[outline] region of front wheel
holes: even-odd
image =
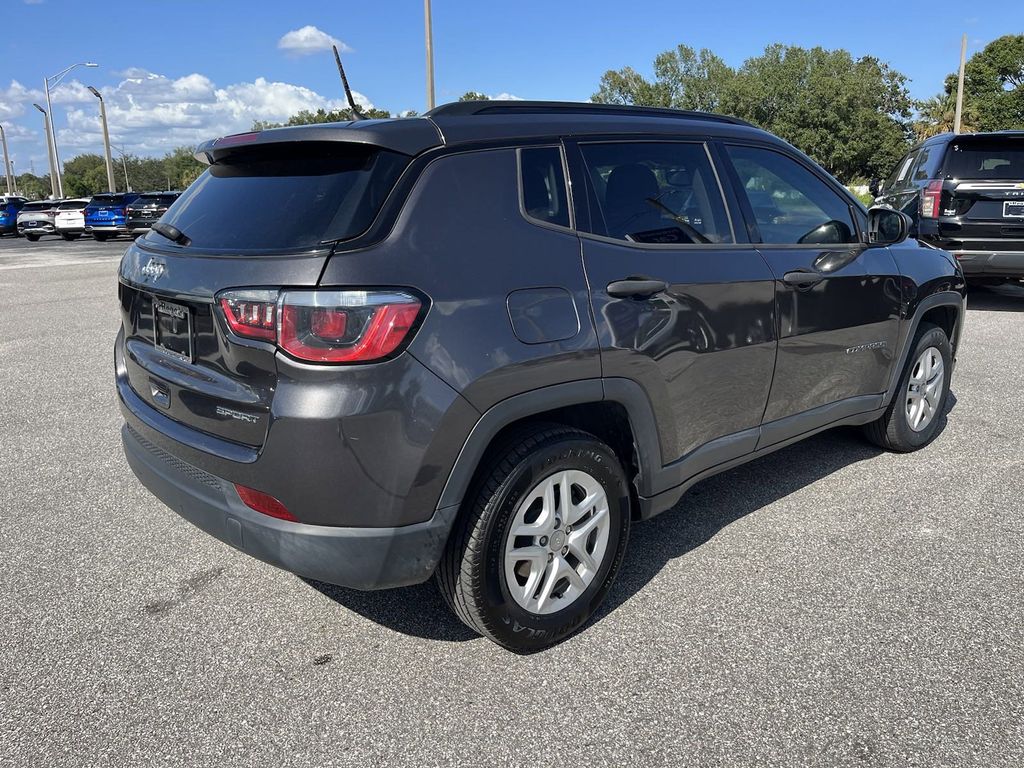
[[[910,452],[926,446],[939,434],[943,424],[952,364],[952,351],[950,342],[944,330],[929,323],[920,323],[912,350],[892,401],[881,418],[865,426],[865,433],[871,441],[888,450],[899,452]]]
[[[616,576],[627,546],[630,518],[630,498],[626,476],[614,451],[594,436],[574,428],[540,424],[515,432],[493,453],[467,501],[438,568],[437,581],[449,605],[465,624],[502,646],[521,653],[536,651],[562,640],[585,623],[605,597]]]

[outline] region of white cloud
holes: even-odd
[[[492,100],[501,101],[513,101],[524,100],[523,98],[513,94],[505,92],[504,92],[488,97]]]
[[[0,119],[6,120],[23,115],[33,102],[41,102],[44,98],[43,91],[27,88],[16,80],[12,80],[8,88],[0,91]]]
[[[312,25],[308,25],[298,29],[290,31],[283,35],[278,42],[278,48],[291,55],[298,56],[306,55],[322,51],[330,50],[332,45],[336,45],[341,52],[352,51],[345,43]]]

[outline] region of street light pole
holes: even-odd
[[[105,103],[102,96],[98,90],[92,86],[88,86],[88,90],[99,99],[100,107],[100,111],[105,151],[105,157],[108,187],[109,192],[116,192],[108,127],[105,109]]]
[[[120,156],[122,161],[123,170],[125,179],[126,192],[133,192],[129,181],[128,175],[128,171],[125,157],[124,146],[122,145],[118,150]]]
[[[13,194],[12,185],[12,172],[5,132],[2,125],[0,125],[0,142],[2,142],[4,161],[7,194],[9,195]]]
[[[38,104],[33,103],[33,106],[44,115],[44,129],[46,134],[49,159],[51,172],[50,173],[51,198],[57,198],[57,188],[54,177],[53,148],[52,138],[50,130],[51,126],[48,118],[48,114],[46,110]]]
[[[427,101],[428,109],[433,109],[435,105],[434,71],[433,58],[432,31],[432,23],[431,0],[424,0],[425,26],[426,58],[426,67]]]
[[[955,106],[954,133],[959,133],[961,128],[962,111],[964,90],[965,70],[967,42],[966,32],[962,37],[961,51],[958,78],[958,85]]]
[[[14,195],[19,195],[17,184],[16,172],[15,167],[15,161],[12,160],[10,164],[11,164],[12,172],[13,175],[12,180],[14,192]]]
[[[82,66],[93,68],[99,66],[93,62],[82,62],[71,65],[55,75],[43,79],[47,108],[46,113],[52,145],[51,154],[52,169],[51,174],[56,176],[56,186],[59,197],[63,197],[62,182],[59,165],[59,158],[54,128],[52,118],[52,109],[50,97],[50,80],[54,81],[53,88],[57,87],[64,76],[77,67]]]

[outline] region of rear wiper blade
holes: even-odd
[[[175,243],[186,247],[191,244],[191,240],[180,230],[172,225],[160,222],[157,222],[151,225],[151,230],[170,240]]]

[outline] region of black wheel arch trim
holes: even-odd
[[[954,291],[940,291],[925,297],[919,301],[912,316],[906,323],[906,332],[901,334],[901,348],[896,363],[893,367],[890,376],[890,384],[883,398],[882,407],[888,406],[896,392],[903,369],[912,350],[911,347],[919,326],[925,314],[936,307],[953,307],[957,310],[953,333],[950,339],[955,367],[956,354],[965,314],[965,298],[961,293]]]

